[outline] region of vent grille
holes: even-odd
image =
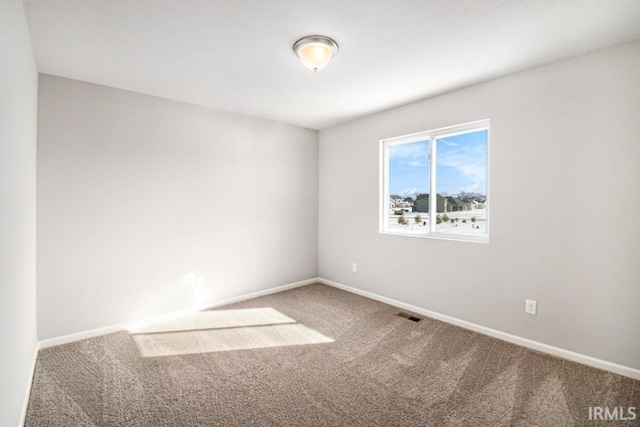
[[[401,313],[397,313],[397,316],[410,320],[414,322],[418,322],[423,319],[414,316],[408,313],[404,312],[399,312]]]

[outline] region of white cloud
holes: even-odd
[[[468,192],[474,192],[480,187],[480,183],[479,181],[475,181],[474,183],[470,185],[463,188],[462,189],[463,191]]]
[[[417,195],[419,192],[419,190],[415,188],[410,188],[402,190],[400,195],[404,197],[411,197]]]
[[[400,166],[411,168],[419,168],[428,166],[429,146],[427,141],[422,141],[420,142],[403,144],[391,146],[389,149],[389,155],[390,161],[393,161]]]
[[[453,147],[457,147],[459,144],[455,142],[444,139],[439,139],[438,141],[439,143],[443,143],[448,146]]]
[[[428,165],[428,159],[424,159],[422,160],[413,160],[406,162],[406,166],[407,165],[411,167],[423,167]]]
[[[391,159],[413,159],[424,156],[428,156],[429,152],[428,141],[422,141],[420,142],[403,144],[395,145],[389,147],[389,155]]]
[[[466,191],[473,191],[479,189],[482,183],[486,181],[486,148],[481,146],[455,145],[445,144],[451,147],[456,147],[445,150],[438,151],[437,161],[439,165],[455,168],[459,173],[470,181],[470,184],[463,189]],[[443,139],[438,142],[445,142]]]

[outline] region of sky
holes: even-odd
[[[487,130],[482,130],[453,136],[445,136],[437,139],[436,146],[436,181],[438,193],[454,195],[462,191],[486,194]],[[417,194],[429,192],[429,140],[411,143],[389,146],[389,193],[404,196],[413,196]]]

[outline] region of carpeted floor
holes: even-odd
[[[560,426],[605,425],[601,422],[588,421],[589,406],[640,407],[640,382],[538,353],[428,318],[416,323],[396,315],[400,309],[323,285],[316,284],[239,303],[164,324],[140,326],[130,333],[121,332],[42,350],[39,354],[25,426],[463,426]],[[640,425],[640,420],[617,422],[610,425]]]

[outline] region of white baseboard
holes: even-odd
[[[23,407],[19,426],[23,427],[26,420],[27,411],[30,397],[33,380],[35,373],[36,364],[38,353],[40,346],[39,342],[36,342],[32,359],[30,373],[23,402]]]
[[[41,350],[51,347],[65,344],[86,339],[121,331],[127,329],[127,324],[117,324],[80,332],[42,340],[39,342]]]
[[[321,280],[318,277],[271,288],[239,296],[204,304],[199,310],[205,310],[235,303],[254,298],[280,292],[291,289],[304,286],[315,283],[317,283]]]
[[[625,376],[636,380],[640,380],[640,370],[599,359],[546,344],[524,338],[466,321],[409,304],[336,282],[318,277],[318,282],[375,300],[435,319],[521,346],[572,361],[617,374]]]
[[[77,333],[47,339],[39,341],[39,348],[47,348],[116,332],[133,329],[143,325],[160,321],[164,321],[184,316],[195,312],[222,306],[238,302],[303,286],[310,284],[319,282],[318,277],[306,280],[279,286],[234,297],[206,303],[199,307],[186,309],[167,313],[160,315],[136,320],[130,323],[118,324],[85,331]]]

